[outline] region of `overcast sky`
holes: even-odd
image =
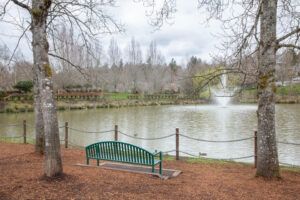
[[[175,58],[178,64],[186,63],[189,57],[194,55],[202,59],[202,60],[211,61],[210,54],[215,52],[216,50],[215,46],[220,42],[216,37],[212,36],[212,33],[220,32],[219,24],[215,22],[209,24],[209,26],[203,23],[205,16],[197,10],[197,0],[191,0],[187,4],[186,1],[177,1],[177,12],[175,14],[171,24],[165,24],[160,30],[153,32],[154,28],[148,23],[148,19],[145,14],[147,9],[140,3],[136,3],[132,0],[119,0],[117,9],[115,8],[111,11],[117,20],[120,20],[125,26],[125,33],[109,36],[109,35],[101,37],[101,42],[103,47],[106,52],[109,45],[110,38],[113,37],[117,40],[122,51],[122,56],[126,58],[124,51],[133,36],[136,41],[140,43],[143,54],[143,59],[146,60],[146,52],[151,40],[155,40],[159,49],[165,57],[168,63],[172,58]],[[0,24],[0,42],[7,44],[8,47],[12,52],[17,42],[17,37],[8,37],[18,35],[18,33],[9,25]],[[20,45],[20,49],[27,59],[32,59],[32,54],[25,40],[23,40]]]

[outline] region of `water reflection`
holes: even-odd
[[[187,135],[191,137],[212,140],[233,140],[252,136],[257,126],[256,105],[240,105],[230,106],[225,108],[211,105],[190,105],[188,106],[171,106],[139,107],[115,109],[83,110],[58,112],[59,121],[60,125],[64,125],[65,120],[69,122],[69,126],[75,128],[87,131],[99,131],[112,130],[115,124],[119,125],[119,130],[128,134],[146,138],[159,137],[175,133],[175,128],[179,128],[181,134]],[[253,140],[244,141],[232,143],[211,143],[195,141],[186,138],[180,137],[180,150],[197,155],[200,153],[206,153],[207,157],[218,158],[224,158],[239,157],[253,155]],[[276,123],[278,140],[300,143],[300,136],[299,132],[300,128],[300,105],[276,105]],[[166,151],[175,149],[175,137],[156,141],[136,140],[119,134],[119,141],[127,142],[141,146],[152,151],[156,150]],[[84,146],[97,141],[114,140],[113,132],[100,134],[90,133],[85,134],[70,130],[69,135],[70,142]],[[300,166],[300,147],[292,145],[279,144],[279,157],[281,162],[290,163]],[[20,114],[0,114],[0,124],[21,123],[24,118],[29,123],[34,125],[34,117],[33,113],[24,113]],[[4,127],[0,126],[0,136],[11,136],[22,135],[22,126],[18,127]],[[34,137],[34,128],[28,127],[28,133],[29,137]],[[64,129],[61,129],[61,136],[64,137]],[[245,159],[241,161],[253,161],[253,159]]]

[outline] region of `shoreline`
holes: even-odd
[[[193,100],[195,101],[189,100],[191,101],[172,101],[128,101],[126,102],[118,101],[106,103],[100,102],[79,101],[77,102],[56,102],[56,111],[78,110],[101,109],[114,109],[136,107],[162,106],[167,105],[213,105],[214,103],[202,100]],[[6,114],[27,113],[34,112],[33,103],[17,102],[11,102],[6,105],[0,109],[0,114]],[[283,104],[296,105],[300,104],[300,98],[299,101],[279,101],[275,104]],[[253,104],[253,105],[257,104],[257,101],[243,101],[235,103],[231,105],[238,105]]]
[[[195,105],[208,104],[201,100],[197,100],[193,101],[189,100],[191,101],[179,101],[181,102],[175,101],[122,101],[100,102],[87,101],[65,102],[61,102],[63,101],[56,102],[56,111],[75,110],[98,109],[102,109],[123,108],[135,107],[152,106],[175,105]],[[3,113],[24,113],[33,112],[34,110],[33,103],[14,102],[10,102],[1,109],[0,110],[0,114]]]

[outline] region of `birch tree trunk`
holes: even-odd
[[[48,10],[51,4],[51,0],[32,0],[32,14],[31,12],[32,19],[31,32],[32,30],[32,42],[34,61],[34,68],[36,88],[37,92],[39,92],[35,99],[36,101],[36,106],[41,105],[42,116],[39,113],[39,107],[36,108],[36,118],[41,116],[44,123],[45,143],[45,154],[44,171],[46,176],[52,177],[58,175],[62,174],[62,166],[59,135],[58,123],[53,91],[52,72],[49,62],[48,54],[49,46],[47,39],[46,26],[47,24]]]
[[[260,42],[258,88],[258,158],[256,175],[270,178],[275,177],[280,177],[279,168],[278,155],[276,141],[275,118],[275,97],[274,95],[276,91],[275,76],[276,54],[277,46],[276,42],[277,0],[263,0],[260,21],[261,30],[260,35],[261,44]]]

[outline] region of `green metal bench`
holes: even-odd
[[[92,144],[86,147],[85,146],[86,154],[86,161],[89,166],[89,159],[97,159],[97,164],[99,167],[99,161],[102,160],[120,162],[124,163],[141,165],[148,166],[152,166],[152,173],[154,173],[154,166],[159,164],[159,173],[162,174],[162,153],[160,152],[156,153],[152,153],[140,147],[127,143],[120,142],[116,141],[103,141],[105,142],[100,142]]]

